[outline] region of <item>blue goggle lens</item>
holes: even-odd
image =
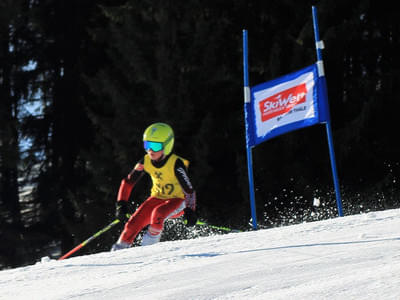
[[[144,149],[147,151],[151,149],[152,151],[157,152],[162,150],[163,148],[163,144],[159,142],[144,141]]]

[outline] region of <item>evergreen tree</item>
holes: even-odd
[[[1,75],[0,96],[1,100],[0,105],[0,123],[0,180],[1,178],[0,190],[1,194],[0,198],[6,209],[9,213],[9,217],[14,225],[20,225],[21,219],[19,206],[18,187],[18,163],[19,159],[18,136],[18,99],[14,96],[15,70],[15,55],[14,46],[11,41],[15,27],[15,19],[19,9],[13,7],[12,3],[4,2],[1,8],[2,12],[0,22],[0,41]]]
[[[29,94],[28,87],[32,79],[32,75],[29,69],[29,61],[31,48],[28,42],[31,37],[30,30],[26,23],[28,16],[28,1],[19,0],[17,1],[1,1],[0,6],[0,209],[0,236],[3,242],[0,249],[1,263],[12,265],[18,265],[18,254],[14,248],[23,244],[21,239],[24,228],[22,212],[23,204],[19,196],[20,180],[24,178],[24,174],[21,170],[20,132],[21,118],[23,111],[22,105]]]
[[[93,72],[97,67],[100,50],[96,53],[91,46],[91,38],[88,31],[89,25],[100,12],[99,1],[52,1],[38,0],[31,3],[32,23],[35,30],[35,50],[32,59],[35,63],[38,91],[40,96],[42,115],[28,118],[25,127],[34,147],[39,171],[36,179],[34,197],[37,203],[39,217],[36,227],[53,239],[61,242],[61,251],[64,252],[72,248],[79,240],[95,230],[97,222],[93,214],[96,210],[92,203],[96,201],[87,185],[91,174],[88,170],[87,157],[91,152],[96,151],[92,146],[92,128],[87,116],[84,104],[88,96],[88,91],[84,83],[85,72]]]

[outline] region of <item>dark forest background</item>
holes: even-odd
[[[247,28],[249,35],[250,83],[255,85],[313,64],[316,60],[311,6],[317,6],[321,39],[325,42],[324,57],[338,171],[345,215],[376,210],[400,207],[398,178],[400,145],[397,141],[400,102],[395,87],[400,87],[400,12],[391,2],[370,0],[270,1],[174,0],[0,0],[0,268],[14,267],[33,263],[45,255],[56,258],[89,237],[114,219],[114,207],[120,181],[144,154],[141,141],[144,129],[153,122],[166,122],[174,128],[176,139],[175,152],[191,161],[190,174],[197,191],[199,216],[210,224],[248,230],[250,218],[243,109],[242,30]],[[258,224],[263,228],[336,217],[337,213],[325,127],[317,125],[275,138],[256,147],[253,154]],[[121,231],[119,226],[78,252],[84,254],[108,250]],[[200,233],[201,229],[187,229],[176,222],[163,239],[186,238]],[[132,194],[133,208],[146,198],[150,180],[143,179]],[[320,199],[321,207],[313,206],[314,197]]]

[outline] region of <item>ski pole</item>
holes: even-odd
[[[239,232],[241,230],[237,230],[226,227],[220,226],[211,225],[203,221],[198,220],[196,224],[197,225],[203,226],[207,226],[211,228],[225,231]]]
[[[115,220],[99,231],[77,246],[61,257],[57,260],[62,260],[69,257],[71,255],[83,247],[96,238],[113,227],[115,225],[119,223],[120,221],[119,219],[115,219]]]
[[[213,225],[211,225],[203,221],[197,220],[196,225],[205,226],[207,226],[214,229],[221,230],[229,232],[242,232],[239,230],[237,230],[226,227],[221,227]],[[187,220],[185,220],[184,222],[186,225],[187,221]]]
[[[196,225],[207,226],[214,229],[226,231],[231,232],[240,232],[240,230],[237,230],[226,227],[222,227],[213,225],[211,225],[203,221],[198,220],[196,224]]]

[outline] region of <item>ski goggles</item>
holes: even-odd
[[[144,142],[144,149],[147,151],[151,149],[152,151],[157,152],[162,150],[163,148],[163,143],[159,142],[145,141]]]

